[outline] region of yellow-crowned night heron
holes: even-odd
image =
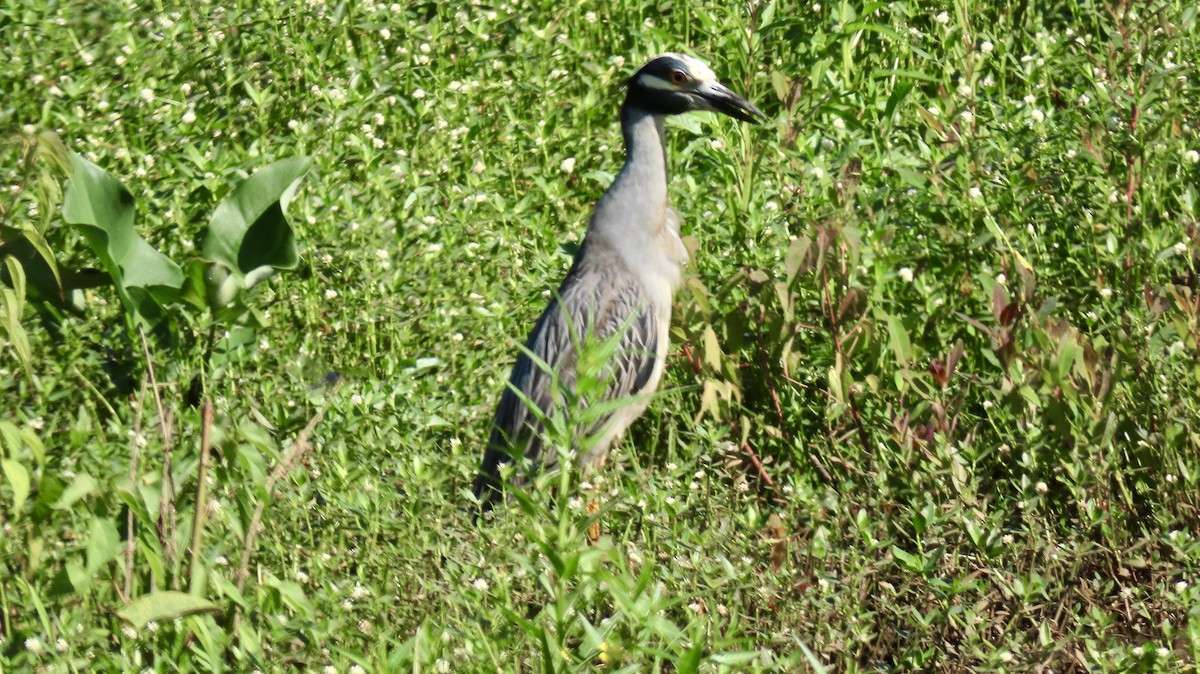
[[[531,413],[524,400],[536,405],[547,418],[554,413],[556,398],[552,376],[531,358],[530,353],[557,373],[560,384],[571,387],[575,384],[576,347],[588,337],[603,339],[624,331],[608,368],[611,378],[606,391],[606,401],[635,397],[593,425],[596,437],[577,458],[585,470],[602,464],[610,446],[645,409],[647,395],[658,387],[667,353],[672,296],[679,283],[687,253],[680,239],[677,218],[668,205],[668,172],[664,139],[664,120],[667,116],[697,110],[716,111],[753,124],[761,111],[717,81],[711,69],[693,57],[669,52],[651,60],[626,82],[627,91],[620,117],[626,149],[625,165],[597,205],[570,271],[535,326],[515,364],[507,389],[502,393],[474,491],[484,509],[490,508],[501,489],[499,466],[518,457],[527,457],[536,468],[547,469],[557,464],[557,452],[544,448],[544,429],[537,414]],[[520,468],[509,481],[520,484],[528,478]]]

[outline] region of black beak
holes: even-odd
[[[712,81],[703,83],[694,91],[700,103],[700,108],[724,114],[739,120],[753,124],[759,124],[758,118],[766,118],[765,114],[749,102],[718,82]]]

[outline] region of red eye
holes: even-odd
[[[682,85],[686,83],[688,79],[686,74],[680,70],[673,70],[670,76],[672,83],[676,85]]]

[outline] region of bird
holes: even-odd
[[[668,166],[663,123],[667,117],[694,111],[714,111],[756,125],[763,112],[719,82],[711,69],[696,57],[672,52],[652,57],[627,80],[619,118],[625,146],[624,164],[609,188],[597,202],[570,269],[519,352],[493,418],[490,435],[472,490],[481,513],[491,509],[503,492],[500,466],[524,457],[536,471],[556,467],[559,453],[546,443],[543,420],[555,414],[556,385],[574,388],[579,345],[589,339],[616,341],[616,349],[606,367],[610,378],[603,393],[603,402],[627,400],[592,424],[591,437],[575,459],[586,473],[603,465],[610,446],[645,410],[663,375],[674,291],[680,286],[688,253],[680,237],[678,215],[668,206]],[[515,470],[506,483],[518,488],[529,480],[529,470]]]

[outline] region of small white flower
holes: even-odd
[[[1106,287],[1099,290],[1099,294],[1106,299],[1110,298],[1113,294],[1113,289]]]
[[[1170,651],[1165,647],[1158,647],[1156,650],[1157,657],[1166,659],[1170,655]]]
[[[998,656],[999,660],[1003,663],[1010,663],[1014,660],[1014,656],[1011,652],[1006,650],[1001,652]]]
[[[386,40],[390,39],[391,35],[390,31],[387,27],[383,27],[385,28],[380,29],[379,34],[382,39]]]
[[[34,135],[37,131],[36,127],[32,124],[26,124],[22,126],[22,131],[27,135]]]
[[[289,129],[293,130],[297,129],[300,125],[299,121],[295,119],[292,119],[288,121],[287,125]]]
[[[1023,98],[1023,102],[1027,105],[1032,105],[1036,103],[1036,98],[1033,94],[1028,94]]]
[[[1087,94],[1081,94],[1077,100],[1078,105],[1085,106],[1089,104],[1091,99]]]
[[[969,125],[973,123],[975,118],[973,112],[969,110],[965,110],[960,113],[960,118],[962,122]]]
[[[62,638],[58,638],[55,643],[55,648],[58,653],[65,653],[69,649],[69,645],[67,641]]]
[[[368,589],[360,583],[356,582],[351,592],[352,599],[358,600],[367,597],[370,593]]]
[[[590,11],[586,12],[584,18],[589,23],[596,23],[597,19],[597,16],[595,12]]]
[[[1044,121],[1045,115],[1042,111],[1038,109],[1033,109],[1030,114],[1032,120],[1036,123],[1040,123]]]
[[[1048,485],[1044,481],[1040,481],[1036,483],[1035,488],[1038,492],[1044,494],[1048,492]]]
[[[153,102],[155,98],[155,93],[152,89],[148,88],[144,88],[140,90],[139,95],[142,99],[148,102]]]
[[[337,668],[331,665],[327,665],[322,670],[323,674],[338,674]]]
[[[1189,162],[1194,164],[1200,162],[1200,151],[1193,149],[1189,149],[1184,154],[1184,159]]]
[[[980,44],[980,51],[984,54],[990,54],[994,51],[994,46],[992,42],[986,40]]]
[[[298,583],[304,584],[309,583],[310,577],[307,573],[302,570],[298,570],[295,574],[295,578]]]
[[[1183,593],[1187,588],[1189,584],[1185,581],[1179,581],[1175,583],[1174,588],[1177,593]]]
[[[431,46],[427,43],[422,43],[419,47],[419,51],[422,53],[427,54],[431,52]]]
[[[325,299],[330,300],[335,299],[338,295],[338,291],[334,289],[327,289],[324,293]]]
[[[1139,657],[1143,656],[1145,652],[1145,648],[1139,645],[1133,648],[1131,652],[1135,657]]]
[[[1175,253],[1181,255],[1187,252],[1188,246],[1186,242],[1183,241],[1176,243],[1173,247]]]
[[[968,189],[968,194],[971,199],[980,199],[982,196],[982,191],[978,186],[973,186]]]
[[[947,12],[942,12],[935,16],[935,21],[940,24],[944,25],[948,24],[950,18]]]
[[[363,667],[357,664],[354,664],[348,668],[348,674],[365,674],[365,671]]]
[[[417,88],[412,94],[413,98],[418,99],[422,99],[426,96],[426,92],[421,88]]]
[[[903,267],[898,270],[898,275],[900,279],[906,283],[912,283],[914,276],[914,271],[909,267]]]
[[[195,122],[197,118],[194,109],[190,108],[183,114],[181,120],[182,122],[189,125]]]
[[[45,650],[41,640],[35,637],[30,637],[24,640],[24,645],[27,650],[35,655],[39,655]]]
[[[972,87],[968,84],[964,84],[960,85],[957,91],[961,97],[969,97],[972,95],[973,91]]]
[[[568,175],[572,173],[575,167],[576,163],[576,159],[573,157],[569,157],[560,162],[560,170]]]
[[[476,578],[472,584],[475,589],[479,591],[484,592],[488,591],[490,586],[486,579],[482,578]]]
[[[939,117],[941,114],[940,108],[935,105],[929,105],[927,110],[931,116],[935,117]]]
[[[1066,151],[1066,157],[1071,160],[1077,156],[1077,149],[1071,148]]]
[[[841,131],[845,130],[846,126],[845,121],[840,117],[836,117],[832,123],[835,129]]]
[[[819,180],[824,177],[824,171],[819,167],[814,166],[811,170],[811,173],[813,177]]]

